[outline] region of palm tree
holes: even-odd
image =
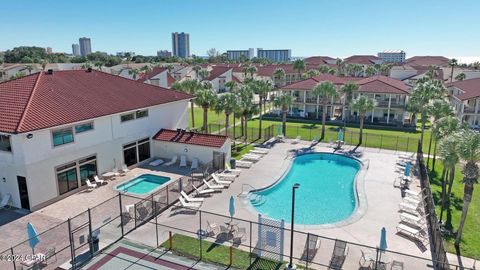
[[[347,119],[346,108],[351,102],[353,98],[354,93],[358,92],[359,86],[354,82],[346,82],[340,89],[340,91],[343,95],[343,100],[342,117],[345,122]]]
[[[146,75],[153,69],[148,65],[145,65],[139,69]],[[147,77],[146,79],[148,79]]]
[[[280,86],[284,86],[283,85],[285,78],[286,73],[285,72],[283,68],[276,68],[273,74],[274,83],[276,87]]]
[[[453,82],[453,77],[454,69],[457,65],[458,67],[458,60],[454,58],[453,58],[449,60],[448,64],[451,68],[450,81],[450,83]]]
[[[389,76],[392,65],[390,64],[383,64],[381,65],[379,70],[381,75],[388,76]]]
[[[227,82],[226,81],[225,85],[229,90],[229,92],[236,92],[237,88],[238,87],[236,82],[232,80]]]
[[[301,73],[306,70],[306,65],[304,60],[302,59],[298,59],[293,62],[293,69],[297,71],[297,79],[298,81],[301,77]]]
[[[314,77],[319,75],[320,73],[319,71],[314,69],[311,69],[306,72],[302,74],[302,79],[306,79]]]
[[[455,246],[458,248],[461,242],[461,238],[467,215],[470,203],[472,199],[474,188],[474,184],[478,183],[479,173],[479,168],[477,164],[480,160],[480,133],[469,129],[462,131],[458,149],[458,153],[460,157],[465,163],[463,166],[463,174],[464,176],[462,180],[464,186],[463,205],[461,218],[456,237]]]
[[[223,112],[225,115],[225,135],[228,136],[229,122],[229,118],[232,113],[237,109],[237,96],[233,93],[227,93],[220,96],[217,103],[215,106],[215,110],[218,114],[219,113]]]
[[[458,135],[454,133],[442,139],[439,145],[439,153],[442,159],[444,167],[442,171],[441,180],[442,185],[441,208],[440,212],[439,221],[441,223],[443,219],[443,215],[444,211],[449,205],[449,201],[451,189],[455,175],[455,169],[456,165],[459,161],[458,148]],[[449,191],[447,194],[447,177],[449,180]]]
[[[269,92],[273,90],[273,86],[269,81],[261,80],[256,80],[249,84],[252,88],[254,93],[258,95],[259,97],[259,139],[261,138],[262,134],[262,115],[263,117],[262,110],[262,102],[264,107],[266,104],[266,100]]]
[[[437,122],[440,118],[453,115],[453,112],[451,107],[449,103],[442,99],[436,99],[431,102],[428,106],[428,113],[432,118],[432,126],[434,130]],[[429,143],[427,163],[427,170],[428,168],[430,159],[430,155],[433,138],[433,133],[430,137]],[[434,171],[435,166],[436,154],[436,141],[435,141],[433,162],[432,167]]]
[[[171,64],[168,64],[164,67],[169,71],[167,72],[171,73],[174,68],[175,67]]]
[[[326,117],[328,102],[329,98],[334,97],[336,94],[336,89],[335,85],[331,82],[329,81],[325,81],[316,84],[312,91],[312,95],[313,95],[318,98],[320,95],[322,98],[322,129],[321,138],[324,139],[325,137],[325,127]]]
[[[344,72],[345,62],[341,60],[343,59],[338,58],[336,59],[337,71],[337,76],[344,76]]]
[[[199,71],[202,69],[200,65],[196,65],[191,69],[195,72],[195,76],[198,80],[199,75]]]
[[[433,65],[431,66],[430,66],[428,71],[426,72],[426,76],[431,79],[435,79],[438,78],[439,74],[440,67]]]
[[[246,143],[248,136],[248,118],[253,114],[257,113],[257,106],[253,102],[253,90],[251,86],[247,85],[238,90],[237,94],[238,98],[238,103],[237,112],[241,119],[241,124],[242,134]]]
[[[359,116],[360,124],[359,145],[362,144],[363,140],[363,128],[364,120],[366,113],[373,110],[376,105],[376,101],[372,99],[365,96],[360,96],[354,100],[353,101],[351,106],[353,110],[357,111]]]
[[[465,80],[466,76],[465,73],[461,72],[463,73],[458,74],[455,78],[455,80],[460,81],[461,81]]]
[[[48,63],[46,60],[42,60],[40,63],[42,67],[42,69],[44,72]]]
[[[95,65],[95,66],[98,70],[102,71],[102,68],[104,64],[102,61],[96,61],[94,65]]]
[[[204,133],[208,132],[208,112],[209,108],[214,107],[217,101],[217,96],[211,89],[205,88],[199,89],[196,93],[195,103],[203,109],[203,125],[202,129]]]
[[[333,75],[335,75],[337,72],[338,71],[334,68],[329,68],[328,72],[326,73]]]
[[[172,89],[177,90],[188,93],[189,94],[193,96],[195,96],[197,91],[201,89],[202,85],[197,81],[192,79],[187,79],[181,82],[174,82],[171,87]],[[191,99],[190,101],[191,109],[190,107],[192,123],[192,128],[195,128],[194,105],[194,99]]]
[[[88,69],[92,67],[91,63],[90,62],[86,62],[82,64],[81,68],[84,69]]]
[[[440,81],[436,80],[427,79],[425,80],[419,80],[416,85],[411,95],[409,102],[409,109],[418,109],[421,114],[421,136],[420,141],[423,145],[423,140],[424,136],[425,126],[428,119],[428,110],[430,101],[434,99],[440,99],[444,93],[445,89],[443,85]]]
[[[254,66],[248,66],[246,69],[248,74],[250,74],[250,78],[253,78],[254,74],[257,72],[257,68]]]
[[[200,81],[204,81],[206,78],[210,76],[210,72],[206,69],[200,69],[202,70],[198,71],[198,76],[201,78]]]
[[[127,64],[127,68],[128,68],[130,63],[132,59],[131,53],[130,52],[126,52],[124,56],[125,56]]]
[[[136,80],[137,76],[140,72],[139,69],[135,68],[131,69],[128,72],[128,74],[133,76],[133,80]]]
[[[378,71],[374,66],[371,65],[367,67],[365,71],[366,76],[369,77],[376,75]]]
[[[284,93],[274,98],[274,105],[281,108],[282,116],[282,130],[283,136],[286,136],[286,118],[288,111],[289,108],[292,104],[293,100],[291,95],[286,93]]]
[[[330,73],[329,72],[330,68],[326,65],[324,64],[320,64],[318,67],[318,71],[322,74]]]
[[[29,71],[28,72],[30,76],[32,69],[33,71],[33,66],[31,64],[27,64],[26,66],[25,64],[25,68]]]

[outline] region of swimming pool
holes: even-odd
[[[292,186],[296,183],[300,183],[300,188],[296,190],[295,215],[295,224],[313,225],[328,224],[342,221],[350,217],[357,207],[357,200],[355,188],[355,178],[361,167],[360,162],[352,158],[334,154],[324,153],[314,153],[299,156],[294,159],[289,169],[280,180],[270,187],[251,193],[250,204],[260,213],[270,218],[290,222],[291,216],[291,200]]]
[[[120,184],[115,187],[116,190],[122,192],[126,192],[138,195],[144,195],[149,193],[153,191],[170,180],[169,177],[160,176],[151,174],[143,174],[136,177],[124,183]]]

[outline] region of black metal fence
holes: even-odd
[[[224,124],[217,124],[213,123],[208,125],[208,133],[212,134],[216,134],[225,135],[232,139],[241,141],[245,141],[249,143],[254,142],[263,142],[268,140],[276,135],[275,125],[266,125],[266,127],[262,127],[261,133],[259,127],[251,127],[243,128],[239,125],[234,126],[232,125],[227,128],[226,129]]]
[[[419,171],[419,176],[422,192],[424,204],[424,208],[428,226],[429,239],[430,244],[430,248],[435,265],[437,269],[450,269],[446,251],[444,245],[444,241],[441,234],[441,230],[435,210],[435,206],[430,185],[430,181],[427,168],[426,169],[422,147],[421,141],[418,144],[417,159]]]

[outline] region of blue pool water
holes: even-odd
[[[166,177],[149,174],[143,174],[125,183],[119,185],[114,188],[121,192],[126,192],[139,195],[144,195],[154,190],[166,182],[170,181],[170,177]]]
[[[359,162],[350,158],[338,155],[323,153],[316,153],[303,155],[295,158],[288,172],[274,185],[266,189],[258,191],[252,194],[250,201],[252,205],[258,212],[271,218],[279,220],[283,218],[286,222],[290,222],[291,216],[291,208],[292,186],[296,183],[300,183],[300,188],[296,190],[295,211],[295,224],[311,225],[326,224],[342,221],[347,218],[352,214],[356,207],[355,182],[355,177],[361,166]]]

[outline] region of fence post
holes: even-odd
[[[407,143],[405,152],[408,152],[409,146],[409,142],[410,138],[408,136],[407,138]]]
[[[16,265],[15,261],[17,261],[13,258],[15,258],[14,254],[13,247],[10,248],[11,251],[12,259],[14,270],[16,270]]]
[[[158,229],[158,221],[157,208],[157,204],[158,203],[154,202],[154,206],[155,218],[155,227],[156,235],[156,239],[157,249],[159,246]]]
[[[121,233],[123,239],[124,233],[124,226],[123,222],[122,207],[122,202],[121,193],[118,194],[119,198],[119,208],[120,212],[121,226]]]
[[[91,212],[89,207],[87,210],[88,218],[89,225],[88,223],[89,235],[89,240],[88,238],[90,254],[93,258],[93,240],[92,229]]]
[[[166,189],[166,205],[167,203],[166,207],[170,206],[169,205],[169,184],[167,184]]]
[[[309,248],[307,248],[306,251],[306,261],[305,259],[306,265],[306,269],[308,270],[309,253]],[[310,233],[307,233],[307,239],[306,244],[307,242],[307,247],[311,246],[310,245],[309,241],[310,235]]]
[[[202,212],[203,211],[199,210],[199,229],[198,233],[199,241],[200,260],[202,260],[202,238],[203,234],[202,227]]]
[[[383,143],[383,134],[381,134],[380,137],[381,137],[380,140],[380,149],[382,149]]]
[[[251,262],[252,258],[252,221],[249,221],[250,231],[249,252],[250,253],[249,260],[250,265],[252,264],[252,260]]]
[[[399,136],[395,136],[397,137],[395,149],[396,153],[398,149],[398,146]]]
[[[76,268],[75,256],[74,251],[74,244],[71,229],[71,221],[69,217],[67,220],[67,221],[69,237],[70,244],[71,260],[72,269],[75,270]]]
[[[136,230],[137,226],[137,214],[136,210],[137,206],[135,205],[137,205],[135,202],[134,207],[134,227]]]

